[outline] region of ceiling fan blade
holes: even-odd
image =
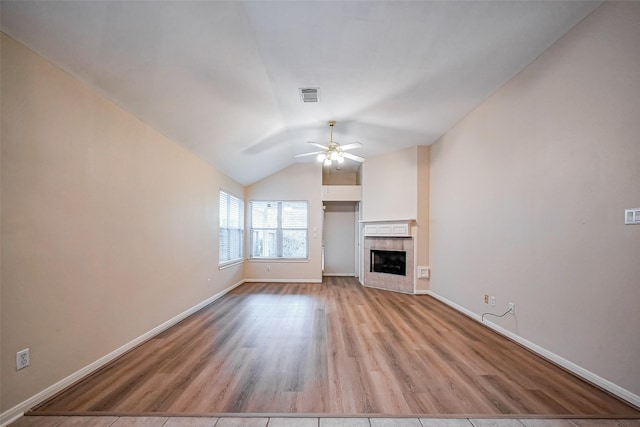
[[[344,152],[343,151],[342,156],[345,158],[353,160],[359,162],[364,162],[365,160],[365,158],[348,153]]]
[[[358,142],[348,144],[339,146],[341,147],[339,148],[344,151],[356,148],[362,147],[363,145],[362,143]]]
[[[323,151],[318,151],[314,152],[306,153],[303,154],[295,155],[294,158],[298,158],[303,157],[315,155],[323,153]]]
[[[328,150],[328,147],[326,146],[315,142],[307,141],[307,143],[315,146],[324,150]]]

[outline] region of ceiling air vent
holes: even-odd
[[[301,99],[303,103],[312,102],[318,102],[319,100],[318,94],[319,90],[319,88],[300,88],[299,90]]]

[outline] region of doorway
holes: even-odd
[[[357,276],[357,241],[356,225],[357,213],[357,202],[347,201],[326,201],[324,204],[324,225],[323,230],[324,262],[324,276]]]

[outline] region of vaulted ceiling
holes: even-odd
[[[366,158],[416,145],[429,145],[598,6],[601,1],[335,1],[1,1],[1,30],[94,88],[133,115],[200,156],[242,184],[250,184],[298,161],[292,156],[310,151],[307,141],[326,143],[329,138],[328,120],[337,120],[333,139],[344,144],[359,140],[364,146],[351,152]],[[297,89],[303,87],[320,87],[320,103],[302,103]]]

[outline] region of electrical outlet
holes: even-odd
[[[30,362],[30,357],[29,348],[26,348],[16,353],[16,370],[20,370],[29,366]]]
[[[489,296],[488,294],[484,294],[484,303],[487,304],[489,303]]]
[[[510,301],[508,308],[510,310],[510,314],[513,315],[515,315],[515,304],[511,302]]]
[[[492,306],[496,306],[496,297],[494,296],[490,296],[490,305]]]
[[[633,209],[625,209],[625,225],[640,224],[640,208],[635,208]]]
[[[270,271],[270,265],[267,265],[266,268],[267,271]]]

